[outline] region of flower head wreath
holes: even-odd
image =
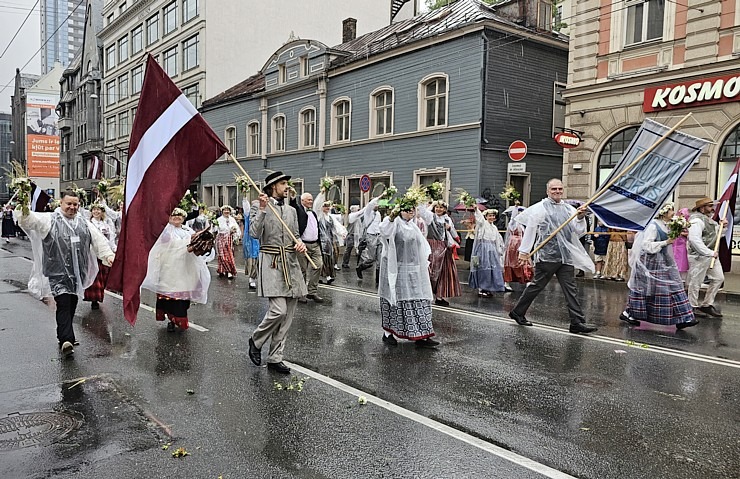
[[[675,206],[673,202],[667,202],[658,212],[658,216],[660,217],[664,216],[667,212],[671,210],[675,210]]]

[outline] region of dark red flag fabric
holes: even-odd
[[[139,306],[141,285],[146,275],[149,252],[166,225],[170,215],[194,180],[228,150],[221,140],[150,54],[147,59],[145,78],[130,139],[121,230],[116,257],[107,284],[108,289],[122,292],[125,318],[134,326]]]
[[[718,254],[724,272],[730,272],[732,263],[731,250],[736,204],[738,179],[740,175],[740,160],[739,158],[729,178],[725,184],[717,205],[714,216],[715,222],[725,218],[728,222],[727,229],[720,243]],[[726,211],[724,218],[720,218],[721,213]],[[727,202],[727,207],[724,206]]]
[[[51,199],[51,197],[42,189],[32,182],[31,185],[31,195],[30,206],[32,211],[37,212],[42,212],[46,211],[46,207]]]
[[[102,177],[103,163],[101,159],[97,156],[93,156],[89,170],[88,175],[88,179],[95,179],[100,180]]]

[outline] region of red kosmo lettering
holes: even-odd
[[[563,132],[555,135],[554,139],[558,145],[564,148],[572,148],[578,146],[582,140],[576,135],[571,133]]]

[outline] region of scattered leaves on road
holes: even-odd
[[[358,398],[358,402],[360,405],[364,405],[367,404],[367,400],[365,396],[359,396]]]
[[[188,395],[192,395],[195,394],[195,391],[191,389],[187,389],[186,392]]]
[[[175,458],[181,458],[190,455],[189,452],[183,447],[181,447],[172,452],[172,456]]]
[[[274,381],[274,390],[280,390],[302,392],[304,383],[310,378],[306,377],[291,376],[287,383],[282,383],[278,381]]]
[[[162,450],[168,450],[171,444],[172,443],[167,443],[161,446]]]

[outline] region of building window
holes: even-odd
[[[148,19],[147,20],[147,45],[150,45],[155,42],[159,39],[159,31],[158,22],[159,24],[158,14],[156,14]]]
[[[314,108],[310,107],[301,111],[299,117],[300,117],[299,134],[300,135],[299,142],[302,148],[316,147],[316,112]]]
[[[136,54],[143,49],[143,28],[141,24],[131,31],[132,54]]]
[[[193,105],[197,109],[200,105],[199,84],[197,83],[187,87],[182,90],[183,93]]]
[[[128,35],[118,40],[118,55],[119,63],[122,63],[128,59]]]
[[[555,82],[554,84],[553,105],[553,127],[552,132],[553,136],[558,132],[562,131],[565,126],[565,122],[566,102],[562,96],[567,84]]]
[[[273,125],[273,137],[272,152],[280,152],[285,151],[286,146],[285,143],[285,115],[279,115],[274,117],[272,121]]]
[[[177,53],[178,47],[175,47],[168,50],[163,53],[163,68],[166,73],[171,77],[177,75]]]
[[[106,71],[112,70],[116,65],[116,55],[115,46],[113,45],[106,49]]]
[[[443,201],[449,201],[450,169],[448,168],[434,168],[432,169],[418,169],[413,172],[413,186],[428,186],[434,183],[440,183],[443,187]]]
[[[420,129],[439,127],[447,125],[448,95],[448,86],[447,75],[436,75],[432,77],[424,79],[420,84]]]
[[[331,121],[332,125],[332,130],[331,139],[332,143],[346,141],[350,141],[351,125],[351,101],[347,98],[340,98],[333,103],[332,108],[332,117]]]
[[[116,120],[115,116],[111,116],[106,119],[106,139],[111,141],[116,139]]]
[[[370,137],[393,134],[393,90],[389,88],[385,87],[374,91],[371,95],[371,101],[370,110],[371,114],[370,123]]]
[[[663,34],[664,10],[664,6],[665,0],[640,0],[627,3],[626,20],[626,31],[625,46],[662,38]]]
[[[635,126],[621,131],[612,137],[603,148],[599,156],[598,165],[598,184],[602,185],[604,181],[612,171],[616,165],[621,159],[628,146],[634,137],[639,127]]]
[[[119,15],[121,14],[127,10],[127,2],[123,2],[119,7]]]
[[[248,139],[247,148],[247,156],[256,156],[260,155],[260,127],[259,122],[255,121],[251,121],[247,126],[247,135]]]
[[[198,0],[183,0],[182,15],[183,13],[183,24],[195,18],[198,14],[199,7]]]
[[[309,61],[308,56],[303,56],[299,59],[300,63],[300,67],[301,77],[308,77],[310,74],[310,65]]]
[[[122,99],[128,97],[128,73],[118,77],[118,90],[119,98]]]
[[[175,1],[164,7],[163,12],[163,35],[167,35],[173,31],[177,28],[177,2]]]
[[[236,156],[236,127],[228,127],[225,131],[225,144],[232,155]]]
[[[131,73],[132,89],[132,95],[140,92],[142,87],[143,79],[143,65],[139,65],[133,69]]]
[[[129,126],[128,116],[128,112],[118,113],[118,121],[119,137],[128,137],[129,133],[130,133]]]
[[[112,13],[106,17],[106,26],[111,24],[113,22],[114,18],[114,14]]]
[[[135,107],[131,109],[131,119],[133,125],[137,111],[137,107]]]
[[[538,10],[537,15],[538,13],[537,27],[539,30],[550,31],[552,27],[553,18],[552,11],[552,5],[550,0],[545,1],[539,1],[537,5]]]
[[[111,81],[106,84],[106,97],[105,104],[106,106],[114,104],[116,101],[116,86],[115,81]]]
[[[198,34],[188,39],[183,42],[183,71],[186,71],[196,67],[199,65],[198,56],[198,44],[199,46]]]
[[[285,64],[283,64],[278,66],[278,83],[281,84],[285,83],[287,80],[287,69]]]

